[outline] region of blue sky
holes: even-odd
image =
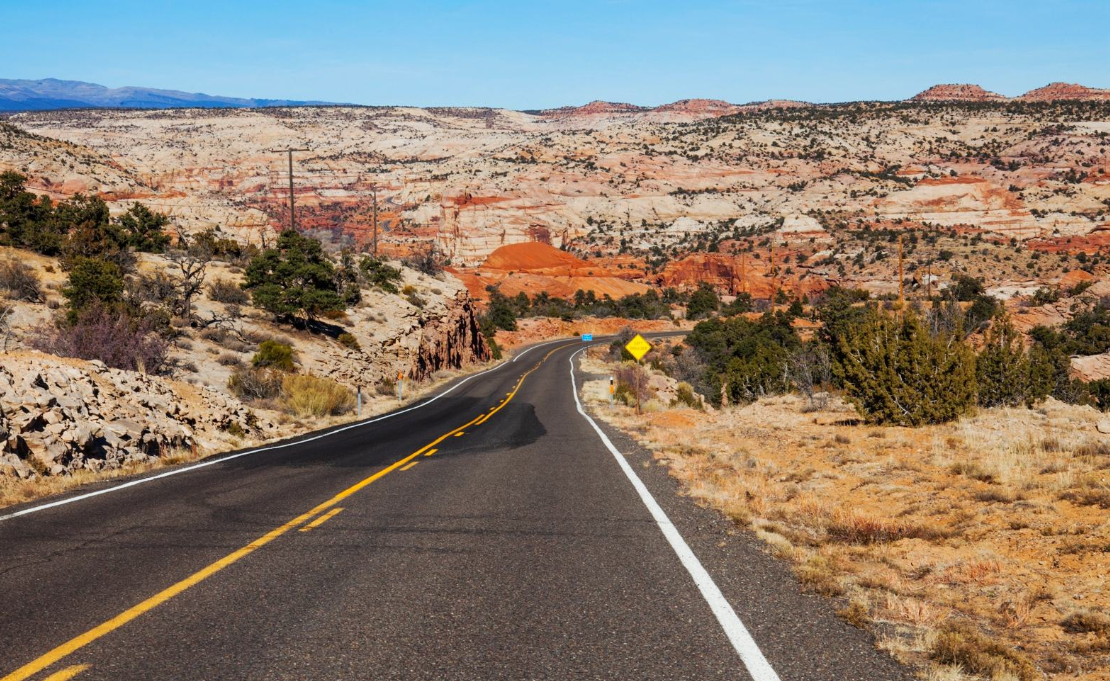
[[[937,82],[972,82],[1011,96],[1056,80],[1110,88],[1110,3],[1105,0],[903,0],[834,2],[821,0],[644,1],[622,0],[523,2],[464,1],[354,2],[322,1],[116,2],[0,0],[0,77],[75,79],[115,86],[135,85],[239,96],[326,100],[364,104],[473,105],[542,108],[604,99],[654,105],[688,97],[720,98],[739,103],[775,97],[825,102],[864,99],[901,99]]]

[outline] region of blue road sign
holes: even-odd
[[[590,334],[582,334],[580,339],[584,342],[592,341],[593,339],[593,335],[592,333]]]

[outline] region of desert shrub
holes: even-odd
[[[694,393],[692,386],[686,383],[682,382],[677,387],[675,399],[672,401],[671,406],[683,406],[700,410],[704,409],[702,403]]]
[[[719,403],[722,391],[732,403],[750,402],[768,394],[781,394],[789,388],[787,365],[790,354],[801,346],[801,341],[792,326],[790,317],[780,312],[766,314],[754,321],[742,317],[709,319],[696,325],[684,342],[695,350],[707,367],[705,396],[715,403]]]
[[[359,262],[359,269],[365,282],[369,285],[380,289],[388,293],[397,294],[399,289],[398,284],[402,279],[402,273],[400,269],[389,266],[383,259],[366,256]]]
[[[436,246],[432,244],[424,248],[415,250],[412,255],[404,260],[404,264],[419,272],[432,276],[439,274],[443,269],[443,263],[444,259]]]
[[[248,303],[250,299],[249,295],[237,284],[231,280],[223,279],[217,279],[208,285],[208,295],[211,300],[226,304],[239,305],[243,305]]]
[[[282,399],[287,408],[298,416],[311,416],[318,417],[341,414],[351,410],[355,403],[355,397],[351,390],[330,379],[307,374],[288,374],[283,377],[281,384]]]
[[[708,315],[718,310],[720,306],[720,301],[716,293],[711,286],[703,282],[699,287],[690,297],[687,307],[686,317],[690,319],[697,319]]]
[[[1102,636],[1110,636],[1110,618],[1098,612],[1088,610],[1072,613],[1063,619],[1060,626],[1069,633],[1078,634],[1092,633]]]
[[[753,299],[750,293],[743,292],[736,295],[735,299],[727,304],[721,307],[720,314],[727,316],[732,316],[753,311],[755,309]]]
[[[252,366],[259,368],[269,368],[287,372],[294,370],[294,351],[292,347],[274,340],[266,340],[261,343],[257,352],[252,359]]]
[[[907,312],[901,320],[872,308],[862,323],[852,325],[837,339],[835,371],[843,382],[849,399],[869,422],[913,426],[950,421],[967,412],[974,406],[976,397],[975,355],[969,347],[952,333],[930,331],[913,312]]]
[[[375,386],[377,393],[384,396],[396,396],[396,382],[391,378],[387,376],[382,378]]]
[[[156,331],[157,321],[150,317],[133,318],[121,311],[95,304],[79,311],[71,321],[52,328],[42,329],[31,338],[31,345],[41,351],[61,356],[101,361],[109,367],[155,374],[164,373],[168,368],[168,344]]]
[[[277,396],[281,390],[283,373],[270,369],[250,367],[237,370],[229,378],[227,386],[230,392],[240,398],[250,400],[260,400],[271,399]]]
[[[966,671],[992,679],[1011,677],[1023,681],[1035,681],[1043,677],[1029,659],[1021,653],[978,632],[970,623],[951,621],[943,625],[934,640],[929,656],[939,664],[962,667]]]
[[[424,308],[427,302],[420,296],[415,293],[410,293],[405,296],[407,302],[415,307],[420,308]]]
[[[357,351],[361,350],[361,347],[357,339],[353,334],[347,333],[341,333],[337,338],[338,342],[349,349]]]
[[[231,354],[221,354],[217,359],[217,363],[226,366],[238,367],[242,364],[241,360],[237,355]]]
[[[31,302],[39,302],[42,298],[42,292],[41,281],[38,275],[30,265],[13,258],[0,262],[0,289],[5,290],[10,298],[17,300],[25,300]]]
[[[502,329],[514,332],[517,328],[517,314],[510,299],[494,288],[490,292],[490,297],[486,312],[480,319],[480,323],[487,338],[492,338],[497,329]]]
[[[1036,379],[1033,365],[1019,335],[1007,316],[997,318],[985,335],[984,346],[976,359],[976,370],[979,404],[985,407],[1031,405],[1047,396],[1050,387],[1046,381]]]
[[[653,393],[649,386],[649,378],[645,370],[638,364],[625,363],[615,370],[615,398],[628,405],[642,404],[652,397]]]

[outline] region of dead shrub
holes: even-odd
[[[228,381],[228,390],[238,397],[249,400],[259,400],[272,399],[279,394],[282,384],[282,377],[280,372],[268,369],[251,367],[240,369],[232,374]]]
[[[984,482],[994,482],[995,478],[994,474],[986,470],[978,462],[965,462],[953,463],[949,468],[950,472],[956,475],[962,475]]]
[[[236,355],[230,354],[222,354],[217,358],[217,362],[222,365],[236,367],[241,366],[242,362],[240,358]]]
[[[942,626],[933,643],[930,653],[931,659],[939,664],[959,666],[969,672],[989,678],[1003,678],[1008,675],[1023,681],[1036,681],[1042,678],[1040,673],[1026,656],[1011,648],[986,636],[973,628],[970,624],[962,622],[948,622]]]
[[[110,367],[154,374],[164,373],[169,369],[168,360],[169,344],[155,331],[155,321],[149,317],[133,318],[125,313],[94,305],[79,313],[73,325],[62,323],[54,327],[42,328],[32,336],[30,343],[35,349],[51,354],[88,360],[98,360]]]
[[[349,389],[330,379],[309,374],[291,374],[284,376],[281,385],[283,401],[287,408],[299,417],[313,416],[318,417],[343,414],[352,409],[355,402],[354,396]]]
[[[250,299],[248,293],[233,281],[225,279],[217,279],[208,285],[208,296],[211,300],[225,304],[238,305],[244,305],[248,303]]]
[[[31,266],[21,261],[13,259],[8,259],[0,262],[0,289],[6,290],[8,297],[17,300],[24,300],[30,302],[39,302],[42,298],[42,289],[40,277]]]
[[[1097,506],[1103,509],[1110,509],[1110,487],[1105,480],[1091,473],[1078,479],[1073,489],[1064,491],[1059,495],[1060,499],[1070,501],[1076,505],[1087,506]]]
[[[1080,611],[1067,616],[1061,623],[1061,627],[1066,631],[1073,634],[1082,634],[1091,633],[1105,637],[1110,636],[1110,617],[1093,611]]]

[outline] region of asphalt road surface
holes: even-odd
[[[268,448],[128,484],[106,483],[45,503],[0,511],[0,602],[0,681],[188,680],[531,679],[867,681],[911,678],[858,631],[833,616],[834,603],[801,593],[789,570],[726,519],[683,498],[665,471],[625,437],[590,422],[575,400],[570,367],[582,343],[559,341],[536,347],[491,371],[471,377],[415,408],[277,448]]]

